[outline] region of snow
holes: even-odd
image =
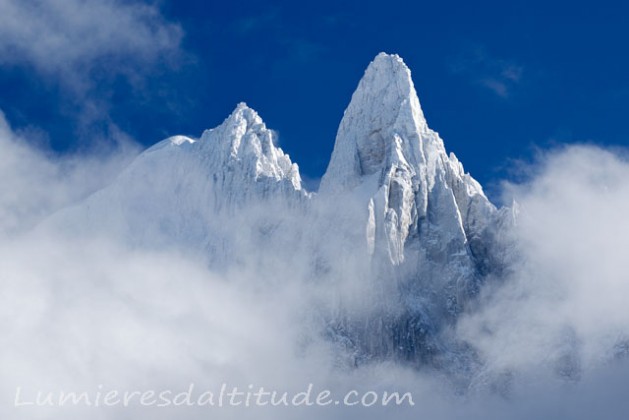
[[[169,138],[164,141],[169,141],[172,145],[179,146],[186,143],[192,144],[196,141],[188,137],[180,135],[176,135]]]
[[[224,270],[255,259],[253,270],[282,270],[305,273],[305,278],[326,278],[336,285],[348,278],[364,278],[363,288],[373,287],[374,299],[378,307],[393,311],[387,322],[402,322],[396,326],[381,324],[382,329],[365,331],[359,325],[367,325],[371,320],[337,320],[356,347],[355,354],[387,354],[389,348],[421,350],[423,345],[412,340],[429,340],[426,330],[437,332],[459,315],[473,295],[484,272],[490,271],[495,231],[513,216],[509,211],[497,211],[454,155],[447,154],[441,137],[428,127],[408,68],[399,56],[380,53],[368,67],[342,118],[330,162],[317,195],[304,190],[298,167],[276,143],[276,134],[268,128],[257,112],[241,102],[220,126],[204,131],[198,139],[184,136],[170,137],[143,152],[113,183],[77,206],[58,215],[53,221],[70,230],[78,226],[115,232],[133,244],[190,248],[204,255],[213,269]],[[401,331],[398,338],[382,338],[392,330]],[[394,339],[392,346],[381,344]],[[338,255],[346,260],[340,265]]]
[[[376,210],[377,226],[367,228],[370,236],[372,231],[380,232],[380,240],[385,242],[391,264],[401,264],[406,256],[405,249],[409,235],[418,234],[422,223],[441,226],[443,240],[437,245],[447,247],[452,240],[461,248],[466,247],[467,235],[477,235],[494,215],[495,209],[487,199],[478,183],[465,173],[462,166],[453,154],[448,155],[438,134],[428,127],[408,68],[399,56],[380,53],[368,67],[342,119],[330,163],[321,183],[320,191],[322,195],[348,195],[360,190],[366,207],[371,203],[383,203]],[[371,184],[371,174],[377,174],[380,181],[366,191],[362,185]],[[456,249],[454,254],[461,254],[464,250]]]

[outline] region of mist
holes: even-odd
[[[319,282],[305,274],[312,259],[310,244],[317,240],[316,226],[303,226],[298,246],[287,236],[278,248],[264,250],[246,233],[237,243],[242,259],[229,270],[214,270],[202,254],[183,247],[130,244],[106,226],[98,232],[76,229],[71,236],[46,222],[112,181],[138,152],[133,145],[111,153],[60,158],[39,150],[0,119],[0,173],[4,179],[0,201],[0,327],[3,333],[0,349],[0,413],[6,418],[91,418],[100,419],[153,418],[329,418],[483,418],[620,418],[629,405],[621,391],[629,386],[629,312],[624,301],[629,294],[629,223],[629,165],[623,151],[611,151],[589,146],[575,146],[544,152],[529,167],[529,177],[519,184],[505,183],[504,194],[518,203],[517,225],[508,235],[519,256],[506,277],[486,284],[477,306],[460,319],[453,332],[458,340],[474,346],[482,363],[467,392],[451,390],[448,379],[430,369],[421,370],[382,360],[353,369],[344,364],[336,343],[329,342],[322,331],[321,309],[334,308],[335,301],[354,302],[363,311],[373,299],[361,260],[364,250],[347,250],[331,235],[324,238],[329,248],[323,257],[332,273]],[[350,407],[154,408],[14,407],[16,387],[22,387],[26,399],[37,391],[73,390],[90,392],[101,387],[120,390],[169,389],[185,391],[192,382],[200,389],[216,390],[223,382],[243,388],[251,384],[271,389],[301,392],[310,384],[342,393],[355,389],[412,392],[415,406],[366,408]],[[268,208],[252,206],[233,228],[246,231],[263,219],[275,221]],[[278,214],[287,230],[300,222],[297,214]]]
[[[514,233],[519,260],[502,286],[488,289],[481,310],[462,320],[458,331],[486,354],[489,369],[550,369],[575,380],[601,365],[626,356],[629,325],[629,313],[626,309],[625,297],[629,295],[629,262],[625,256],[629,245],[629,225],[626,220],[629,209],[629,168],[625,151],[610,151],[590,146],[572,146],[549,152],[539,157],[537,163],[529,168],[530,180],[522,184],[505,184],[505,193],[517,201],[519,210],[518,222]]]

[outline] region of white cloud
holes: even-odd
[[[55,143],[75,146],[92,154],[91,165],[94,171],[110,171],[117,159],[107,158],[105,163],[94,155],[94,150],[111,155],[113,149],[119,148],[118,158],[136,148],[127,134],[121,130],[110,114],[112,93],[119,81],[124,81],[134,97],[146,93],[146,83],[155,72],[176,67],[185,56],[180,44],[183,36],[182,28],[164,17],[154,2],[111,0],[70,0],[48,1],[26,0],[1,0],[0,5],[0,68],[16,67],[35,74],[45,87],[55,86],[49,98],[55,98],[54,110],[46,111],[57,118],[66,119],[76,136],[72,139],[52,139]],[[1,115],[0,122],[4,127],[3,145],[22,155],[13,164],[19,167],[24,161],[35,160],[41,168],[48,167],[52,178],[59,179],[59,174],[71,171],[78,177],[79,169],[87,172],[86,157],[65,159],[52,165],[38,150],[29,148],[24,144],[33,140],[31,136],[11,134],[4,119]],[[46,195],[46,206],[32,202],[33,208],[46,208],[53,203],[66,202],[68,196],[78,197],[86,191],[78,191],[79,184],[73,184],[58,196]],[[31,173],[25,169],[14,185],[43,185],[35,179],[37,172]],[[14,198],[23,195],[24,188],[10,187]],[[1,163],[6,169],[12,154],[8,152]],[[97,180],[88,190],[102,181],[101,174],[87,178]],[[17,216],[25,208],[20,201],[21,210],[12,209]],[[34,194],[30,199],[37,197],[43,199],[45,195]],[[36,96],[41,93],[33,91],[31,95]],[[44,98],[50,92],[42,92]],[[22,127],[21,132],[30,129]]]
[[[55,211],[74,202],[101,187],[113,178],[137,153],[138,149],[134,143],[121,133],[114,133],[115,146],[103,150],[93,149],[90,154],[59,157],[48,156],[45,152],[31,145],[37,141],[32,140],[28,129],[24,133],[14,132],[0,110],[0,177],[3,181],[0,185],[0,235],[10,232],[23,232]]]
[[[125,74],[130,77],[144,72],[143,66],[151,66],[161,61],[167,61],[178,53],[183,30],[177,25],[167,21],[160,13],[156,6],[135,1],[127,2],[116,0],[63,0],[59,1],[3,0],[0,4],[0,65],[29,65],[43,75],[54,79],[77,92],[82,92],[89,88],[93,77],[102,77],[102,73]]]
[[[304,282],[299,269],[308,259],[295,249],[289,262],[278,252],[265,253],[270,274],[247,269],[247,257],[260,249],[249,242],[242,220],[233,229],[240,232],[244,268],[220,274],[209,270],[204,260],[179,250],[134,248],[111,237],[80,236],[71,238],[41,226],[29,229],[39,219],[107,182],[120,167],[121,155],[94,166],[98,160],[82,157],[58,160],[28,146],[22,133],[16,133],[0,118],[0,256],[0,367],[0,416],[13,419],[132,418],[256,418],[384,418],[553,419],[560,413],[575,419],[620,417],[628,401],[618,391],[627,388],[626,366],[605,364],[606,351],[629,325],[623,298],[628,295],[629,270],[622,251],[629,249],[626,215],[629,211],[629,163],[609,152],[587,147],[571,148],[546,156],[527,183],[510,188],[522,206],[522,217],[516,233],[524,260],[512,278],[486,296],[485,308],[462,321],[458,333],[479,348],[489,372],[514,372],[516,385],[508,399],[471,393],[464,399],[457,399],[437,375],[387,363],[354,370],[342,368],[331,354],[328,342],[321,337],[317,316],[308,309],[339,297],[329,282],[321,285]],[[224,381],[244,388],[251,384],[280,389],[301,390],[310,382],[341,392],[356,389],[413,391],[416,407],[404,409],[255,409],[190,409],[136,410],[17,409],[11,406],[16,385],[26,390],[93,390],[100,384],[124,390],[186,388],[190,382],[213,390]],[[568,369],[574,360],[582,382],[567,389],[538,372]],[[349,277],[356,272],[349,249],[335,250],[334,237],[325,238],[331,249],[329,255]],[[365,301],[364,277],[350,291],[355,301]],[[312,226],[304,237],[316,234]]]
[[[2,117],[0,121],[0,177],[0,287],[0,329],[3,333],[0,349],[0,417],[18,419],[47,418],[84,418],[115,419],[125,417],[172,418],[173,410],[128,408],[106,409],[36,408],[17,408],[12,406],[17,385],[27,393],[67,390],[94,392],[101,385],[121,392],[138,389],[185,390],[191,382],[201,389],[218,390],[223,382],[245,389],[251,384],[281,391],[303,391],[311,381],[318,387],[346,392],[356,385],[382,387],[384,379],[406,391],[406,386],[393,381],[395,371],[404,376],[415,375],[392,367],[356,373],[357,377],[346,377],[345,369],[335,373],[330,344],[321,337],[317,316],[303,311],[312,304],[312,291],[301,282],[300,272],[288,266],[279,253],[265,263],[274,268],[267,274],[250,270],[251,262],[245,258],[241,268],[218,274],[208,269],[205,260],[180,249],[160,249],[130,245],[111,234],[68,236],[39,221],[106,183],[132,155],[54,157],[29,146],[21,133],[14,132]],[[182,408],[174,415],[187,419],[206,418],[210,409],[213,418],[270,418],[295,417],[290,409],[271,410],[202,408],[198,411]],[[241,219],[228,229],[238,230],[244,258],[254,250]],[[299,413],[299,418],[320,418],[321,411],[314,409]],[[333,410],[334,417],[346,412]],[[293,261],[296,267],[304,261]]]
[[[521,211],[516,233],[517,251],[521,259],[515,267],[513,275],[500,287],[489,291],[482,310],[463,320],[459,332],[481,350],[488,360],[488,369],[496,371],[551,371],[575,380],[626,354],[629,347],[629,313],[626,309],[626,298],[629,294],[629,261],[626,256],[629,248],[629,163],[621,152],[612,152],[589,146],[573,146],[544,155],[534,168],[530,182],[509,186],[508,191],[520,203]]]

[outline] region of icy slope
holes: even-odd
[[[486,198],[480,185],[464,171],[462,166],[453,154],[447,155],[442,139],[427,126],[411,77],[410,71],[399,56],[380,53],[368,67],[354,94],[341,122],[330,164],[321,182],[321,194],[336,195],[363,194],[369,211],[367,223],[368,238],[372,250],[377,245],[387,249],[392,264],[400,264],[405,258],[404,249],[410,236],[418,239],[421,231],[429,232],[433,226],[439,228],[437,241],[444,247],[465,248],[469,238],[479,234],[483,230],[495,211],[494,207]]]
[[[255,229],[265,229],[266,225],[276,223],[276,215],[288,208],[301,208],[309,196],[302,187],[298,168],[282,150],[274,145],[274,133],[268,129],[255,111],[241,103],[223,123],[214,129],[206,130],[199,139],[177,136],[163,140],[141,154],[111,185],[95,194],[79,205],[58,214],[52,222],[67,231],[87,231],[99,234],[114,235],[133,245],[159,247],[182,247],[196,250],[218,264],[226,266],[245,257],[239,243]]]
[[[198,140],[179,135],[165,140],[143,152],[114,182],[79,205],[60,214],[53,221],[66,231],[81,230],[118,236],[133,246],[170,247],[192,250],[205,259],[213,270],[249,269],[264,284],[304,284],[312,295],[313,307],[303,311],[317,314],[323,321],[322,330],[350,356],[350,364],[377,358],[405,359],[419,365],[428,364],[446,366],[469,357],[459,352],[457,343],[449,343],[442,335],[475,296],[487,277],[501,270],[496,235],[509,220],[509,211],[497,211],[453,154],[447,155],[442,139],[426,123],[409,71],[400,57],[382,53],[369,65],[341,121],[334,150],[318,194],[307,193],[302,186],[298,168],[274,142],[274,136],[256,112],[241,103],[219,127],[205,131]]]
[[[502,269],[498,251],[499,226],[507,224],[509,212],[498,212],[484,194],[482,188],[465,170],[454,154],[447,154],[442,139],[427,126],[408,68],[399,56],[381,53],[369,65],[345,112],[339,128],[333,153],[316,199],[322,208],[327,209],[326,218],[332,219],[330,232],[326,237],[340,237],[340,241],[365,250],[364,263],[370,265],[370,274],[361,280],[372,292],[360,310],[332,320],[332,336],[352,352],[356,361],[378,358],[404,359],[418,364],[435,364],[451,366],[463,360],[473,364],[473,356],[458,343],[448,342],[443,335],[476,296],[486,278]]]

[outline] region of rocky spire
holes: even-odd
[[[468,239],[482,230],[494,208],[484,195],[479,184],[468,175],[454,155],[447,155],[442,139],[426,123],[411,77],[410,71],[399,56],[380,53],[368,67],[354,94],[341,122],[330,163],[321,183],[320,192],[322,196],[351,194],[365,205],[365,219],[368,245],[371,252],[387,256],[394,265],[401,264],[408,255],[407,248],[410,241],[414,250],[422,249],[449,262],[471,267]]]
[[[421,148],[422,136],[428,130],[411,77],[411,72],[399,56],[380,53],[368,67],[355,92],[340,124],[332,157],[321,185],[321,191],[337,191],[358,185],[363,178],[381,171],[393,162],[402,160],[413,166],[417,166],[425,161]]]

